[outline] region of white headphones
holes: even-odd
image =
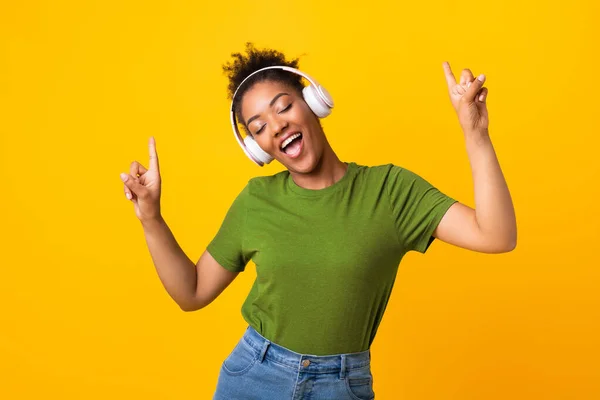
[[[235,137],[245,153],[251,160],[259,166],[270,163],[273,159],[268,153],[264,152],[251,136],[249,135],[242,139],[240,132],[239,132],[233,104],[238,91],[246,80],[258,72],[270,69],[282,69],[300,75],[310,82],[309,86],[304,87],[302,91],[303,97],[309,107],[317,117],[323,118],[329,115],[334,105],[333,99],[327,90],[323,87],[315,80],[308,75],[294,68],[285,66],[270,66],[257,70],[244,79],[233,94],[230,112],[231,122]]]

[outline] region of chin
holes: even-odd
[[[315,171],[319,164],[319,160],[313,157],[308,157],[301,162],[292,164],[288,169],[295,172],[303,174],[309,174]]]

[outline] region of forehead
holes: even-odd
[[[283,92],[287,93],[292,97],[296,96],[296,90],[286,83],[270,80],[265,80],[253,84],[243,95],[241,101],[241,112],[244,120],[253,115],[258,114],[269,108],[269,104],[276,95]],[[279,99],[285,99],[289,96],[283,96]]]

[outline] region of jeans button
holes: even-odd
[[[310,360],[307,359],[303,361],[302,364],[304,367],[308,367],[310,364]]]

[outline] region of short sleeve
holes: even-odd
[[[250,259],[249,255],[244,252],[244,242],[247,211],[247,205],[249,194],[249,188],[250,184],[249,182],[234,200],[225,216],[223,221],[218,231],[213,239],[208,245],[206,249],[221,266],[230,271],[237,272],[243,271]]]
[[[421,253],[425,253],[435,239],[432,235],[447,210],[457,201],[438,190],[425,179],[409,170],[390,164],[391,168],[388,176],[387,185],[395,227],[402,245],[406,251],[414,250]]]

